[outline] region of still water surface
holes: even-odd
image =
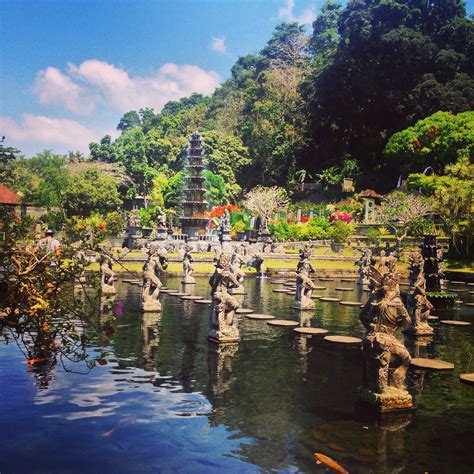
[[[458,374],[474,370],[474,327],[450,327],[434,322],[436,335],[426,342],[406,341],[411,354],[421,357],[439,358],[456,364],[455,370],[447,373],[410,370],[408,384],[417,406],[416,414],[381,420],[368,418],[355,409],[356,390],[361,381],[361,355],[359,347],[340,347],[324,342],[322,337],[299,336],[286,329],[271,328],[265,322],[239,318],[242,342],[220,350],[206,342],[208,307],[162,294],[163,313],[141,315],[138,287],[118,282],[116,331],[110,343],[108,363],[88,371],[82,365],[68,367],[81,373],[68,372],[58,365],[48,377],[39,381],[28,371],[22,354],[14,344],[5,345],[0,337],[0,470],[1,474],[25,472],[31,473],[276,472],[327,472],[316,464],[312,452],[319,452],[332,457],[352,473],[432,472],[471,473],[474,468],[474,387],[459,383]],[[311,326],[327,328],[330,333],[362,337],[363,331],[358,319],[359,308],[317,301],[315,310],[309,313]],[[243,299],[244,306],[285,319],[295,319],[291,296],[273,292],[269,279],[248,279],[245,284],[248,292]],[[365,294],[354,284],[337,281],[316,283],[328,288],[317,293],[349,300],[365,300]],[[474,322],[474,309],[464,306],[451,313],[449,319],[458,318]],[[208,278],[198,278],[192,293],[208,297]],[[458,287],[463,301],[474,301],[471,287]],[[179,279],[169,278],[165,284],[171,288],[180,288]],[[335,286],[354,287],[352,292],[335,292]],[[100,347],[90,346],[91,353]]]

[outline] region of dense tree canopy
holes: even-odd
[[[296,183],[308,179],[315,179],[328,189],[340,184],[344,177],[357,178],[356,188],[369,187],[382,191],[392,189],[401,173],[419,172],[430,165],[437,174],[462,155],[472,159],[472,129],[474,102],[474,22],[466,16],[463,2],[456,0],[349,0],[344,7],[335,0],[326,0],[309,36],[303,27],[294,22],[279,24],[261,51],[238,58],[231,70],[231,75],[210,97],[195,93],[167,103],[159,113],[150,108],[128,111],[120,118],[117,128],[122,134],[114,141],[108,134],[97,143],[89,143],[90,157],[71,154],[67,157],[40,154],[27,161],[1,147],[0,156],[2,180],[35,204],[50,207],[62,205],[65,185],[73,165],[95,166],[118,184],[121,199],[139,194],[170,207],[179,204],[189,136],[196,129],[203,137],[206,164],[210,173],[206,179],[209,201],[238,201],[255,185],[281,186],[291,191]]]
[[[472,160],[474,156],[474,111],[457,114],[442,112],[438,112],[422,120],[418,121],[415,125],[393,135],[388,142],[385,148],[385,154],[393,162],[398,161],[403,169],[408,172],[421,172],[428,167],[438,173],[443,172],[445,166],[456,161],[459,157],[467,157]]]
[[[311,111],[312,134],[316,151],[315,158],[305,164],[310,168],[317,168],[341,159],[347,153],[357,160],[362,169],[373,172],[392,186],[398,174],[397,168],[391,173],[379,173],[385,165],[382,152],[390,135],[439,110],[462,112],[473,108],[474,100],[474,26],[472,20],[466,19],[462,2],[456,0],[427,2],[423,0],[389,0],[385,1],[365,0],[351,0],[339,15],[338,24],[339,41],[331,59],[321,68],[315,68],[305,88],[306,97]],[[319,29],[311,44],[319,44],[324,35]]]

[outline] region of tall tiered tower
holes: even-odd
[[[204,179],[201,174],[204,167],[202,161],[202,147],[200,134],[196,131],[192,135],[189,142],[186,184],[184,191],[183,212],[184,215],[180,218],[183,235],[187,233],[189,241],[198,240],[201,231],[204,230],[208,223],[208,218],[203,216],[206,210],[207,204],[204,200],[204,195],[206,191],[203,185]]]

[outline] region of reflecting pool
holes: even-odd
[[[324,467],[315,463],[314,451],[330,456],[351,472],[472,472],[474,468],[474,387],[460,383],[458,373],[474,372],[474,327],[445,326],[434,320],[435,336],[424,341],[406,340],[412,356],[444,359],[455,364],[454,372],[409,371],[408,387],[416,402],[416,413],[374,420],[355,408],[356,391],[361,382],[361,348],[326,343],[321,336],[299,336],[290,329],[271,328],[266,322],[240,318],[241,343],[218,347],[206,341],[209,307],[162,293],[162,313],[141,315],[139,286],[118,282],[115,302],[116,330],[108,344],[107,363],[89,370],[82,364],[55,365],[46,375],[35,373],[17,346],[0,338],[0,473],[24,472],[53,473],[247,472],[268,471],[293,472],[326,472]],[[295,319],[291,295],[276,293],[269,279],[246,278],[243,306],[284,319]],[[329,333],[362,337],[363,329],[358,320],[359,308],[317,301],[315,311],[305,312],[308,325],[329,329]],[[348,300],[365,301],[366,295],[354,282],[344,283],[337,280],[316,283],[327,288],[316,293]],[[449,314],[449,319],[461,319],[474,323],[474,307],[460,306]],[[194,295],[209,296],[208,278],[201,278],[190,288]],[[473,287],[457,285],[461,300],[474,302]],[[165,285],[178,290],[181,286],[178,278],[167,278]],[[105,350],[98,342],[90,346],[91,353]],[[354,288],[343,293],[334,289],[341,286]]]

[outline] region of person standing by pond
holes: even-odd
[[[47,253],[52,252],[56,257],[60,257],[61,253],[61,245],[59,241],[54,237],[54,233],[51,229],[47,229],[45,233],[45,237],[38,242],[38,247]]]
[[[51,261],[49,267],[50,269],[55,270],[57,267],[58,261],[61,256],[61,245],[59,241],[54,237],[54,233],[51,229],[47,229],[45,233],[45,237],[38,242],[38,246],[39,250],[47,254],[51,254]]]

